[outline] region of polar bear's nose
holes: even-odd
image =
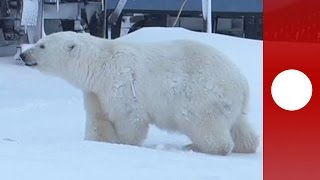
[[[26,54],[25,53],[21,53],[20,56],[21,60],[25,62],[26,58]]]
[[[34,66],[38,64],[31,59],[30,60],[30,56],[28,59],[28,55],[24,52],[25,53],[21,53],[20,56],[21,60],[25,63],[26,66]]]

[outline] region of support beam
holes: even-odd
[[[102,0],[103,4],[102,3],[103,10],[102,14],[103,12],[102,27],[102,38],[107,38],[107,31],[108,33],[107,25],[108,21],[107,23],[107,0]]]
[[[36,43],[40,38],[41,40],[43,33],[43,1],[39,1],[38,8],[38,14],[36,26],[30,26],[27,28],[27,32],[29,43],[34,44],[32,43]]]
[[[206,29],[208,33],[212,33],[212,4],[211,6],[212,0],[208,0],[207,11],[207,29]]]
[[[202,11],[203,17],[205,24],[205,31],[209,33],[212,33],[212,7],[211,9],[212,5],[212,0],[202,0]]]
[[[117,5],[115,9],[110,15],[108,19],[110,24],[116,25],[116,23],[117,23],[120,16],[127,1],[128,0],[119,0]]]

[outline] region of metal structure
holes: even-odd
[[[75,0],[0,0],[0,56],[13,55],[16,51],[16,47],[24,43],[34,43],[44,35],[59,31],[71,30],[80,32],[85,31],[97,36],[107,38],[116,38],[125,33],[130,33],[140,28],[150,26],[160,26],[165,27],[174,25],[183,27],[197,31],[206,31],[256,39],[262,39],[262,0],[176,0]],[[206,9],[212,12],[204,15],[202,5],[206,1],[212,4]],[[212,21],[206,22],[205,16],[209,18],[212,16]],[[25,20],[28,15],[33,18],[32,21]],[[29,10],[31,7],[36,9]],[[32,3],[37,6],[31,6]]]

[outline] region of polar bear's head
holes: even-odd
[[[64,32],[59,32],[47,36],[41,39],[32,47],[20,54],[20,57],[27,67],[29,66],[42,72],[60,77],[68,81],[73,84],[76,84],[81,81],[83,74],[87,74],[87,72],[84,72],[86,67],[85,62],[90,60],[90,52],[91,56],[95,48],[92,44],[96,43],[97,40],[90,41],[91,36],[86,33]]]
[[[45,37],[41,39],[31,48],[20,54],[21,59],[23,60],[26,65],[44,72],[57,75],[57,73],[61,74],[62,73],[67,73],[64,71],[68,71],[70,67],[75,65],[76,56],[81,50],[81,45],[80,40],[76,32],[61,32],[60,33],[56,33]]]

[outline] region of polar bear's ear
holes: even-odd
[[[91,34],[87,32],[81,32],[77,34],[80,34],[78,35],[86,36],[90,36]]]

